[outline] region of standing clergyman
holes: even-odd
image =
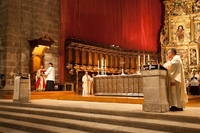
[[[36,87],[36,91],[44,91],[46,87],[46,85],[45,81],[46,83],[45,78],[43,75],[46,70],[43,68],[43,65],[41,65],[39,70],[37,71],[36,76],[36,84],[35,82]]]
[[[82,82],[83,82],[82,86],[83,88],[82,95],[84,96],[89,94],[90,92],[90,88],[91,82],[90,84],[91,78],[90,76],[89,76],[87,71],[86,71],[84,76],[82,78]]]
[[[52,63],[49,63],[49,67],[45,73],[46,76],[47,74],[46,81],[46,89],[47,91],[51,91],[54,90],[55,75],[55,70]]]
[[[168,73],[168,79],[167,96],[170,108],[170,111],[183,111],[183,108],[185,108],[185,105],[188,101],[187,93],[186,89],[185,80],[184,72],[182,60],[181,60],[180,56],[176,55],[176,49],[173,48],[169,49],[166,57],[166,61],[167,61],[163,66],[167,69]]]
[[[191,77],[191,83],[190,81],[191,84],[190,89],[191,95],[199,95],[199,80],[198,82],[199,78],[199,75],[195,72],[197,71],[193,71],[193,73]]]

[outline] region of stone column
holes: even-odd
[[[158,112],[160,113],[169,111],[169,105],[167,100],[166,87],[166,81],[167,71],[165,70],[161,70],[155,69],[157,70],[147,70],[140,72],[142,73],[143,83],[143,92],[144,96],[143,111],[152,112]]]

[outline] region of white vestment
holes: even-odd
[[[183,64],[180,58],[180,56],[176,55],[175,55],[171,61],[166,62],[166,63],[162,65],[167,69],[168,73],[167,91],[167,95],[169,104],[170,106],[174,106],[180,108],[185,108],[185,104],[188,102],[187,91],[186,92],[185,78],[184,73]]]
[[[90,89],[91,83],[90,82],[91,78],[88,74],[88,76],[84,75],[82,78],[83,85],[82,83],[83,90],[82,93],[83,96],[89,94],[90,94]]]
[[[47,74],[46,81],[55,81],[55,71],[54,67],[50,66],[45,73],[46,76]]]
[[[192,86],[199,86],[199,80],[198,82],[199,78],[199,75],[197,74],[193,75],[191,77],[191,83],[190,81],[191,85]]]

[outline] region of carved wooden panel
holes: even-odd
[[[72,48],[68,48],[66,53],[67,55],[67,62],[69,63],[73,63],[73,49]]]
[[[130,69],[130,58],[129,57],[125,57],[125,60],[124,69]]]
[[[117,93],[123,93],[123,78],[122,77],[118,77],[117,80]]]
[[[114,58],[114,67],[118,67],[118,56],[115,55]]]
[[[131,75],[127,76],[98,76],[93,79],[99,82],[94,82],[98,85],[95,85],[95,91],[95,95],[113,95],[130,96],[138,96],[142,94],[143,94],[143,86],[142,79],[141,75]]]
[[[88,65],[93,65],[93,57],[94,57],[92,52],[88,52]]]
[[[123,67],[123,63],[121,62],[124,62],[124,58],[123,57],[119,57],[119,61],[120,67],[121,69]]]
[[[143,82],[143,81],[142,77],[139,77],[138,80],[138,93],[143,93],[143,84],[142,86]]]
[[[109,84],[107,86],[108,88],[107,87],[108,93],[112,93],[113,89],[112,77],[108,77],[107,83]]]
[[[99,93],[103,93],[104,91],[103,79],[100,79],[99,82]]]
[[[93,79],[94,81],[94,93],[99,92],[100,92],[100,87],[101,89],[100,84],[100,79]]]
[[[82,63],[81,61],[82,65],[87,65],[87,58],[88,60],[87,56],[87,52],[85,51],[81,51],[81,57]]]
[[[117,79],[114,77],[112,77],[113,84],[112,82],[113,86],[113,90],[112,88],[113,91],[111,92],[116,93],[117,93]]]
[[[137,93],[139,93],[139,89],[138,85],[139,87],[139,82],[138,78],[134,78],[134,85],[133,89],[134,87],[134,92]]]
[[[128,93],[129,89],[129,78],[128,77],[124,77],[123,88],[123,93]]]
[[[114,67],[114,59],[113,55],[110,55],[109,61],[110,59],[109,64],[109,66],[112,67]]]
[[[80,56],[80,50],[77,50],[76,48],[75,53],[75,64],[80,64],[81,63]]]
[[[131,68],[136,68],[136,63],[134,62],[136,62],[134,57],[132,57],[131,60]]]
[[[105,79],[103,83],[104,88],[103,86],[104,89],[103,92],[104,93],[108,92],[108,81],[107,83],[108,79],[106,76]]]
[[[129,91],[127,92],[132,93],[134,92],[134,78],[130,77],[128,77],[129,79],[128,85],[129,87]]]
[[[95,64],[97,67],[98,63],[98,59],[99,61],[98,54],[99,53],[93,53],[94,55],[94,60],[93,58],[94,62],[94,66]]]

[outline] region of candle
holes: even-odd
[[[98,61],[98,71],[99,69],[99,59]]]
[[[106,58],[105,60],[105,71],[106,69]]]
[[[140,55],[138,55],[138,66],[140,66]]]
[[[148,62],[150,60],[150,56],[148,54]]]
[[[147,64],[145,62],[145,55],[143,55],[143,65]]]
[[[102,64],[101,62],[102,68],[103,70],[103,58],[102,60]]]

